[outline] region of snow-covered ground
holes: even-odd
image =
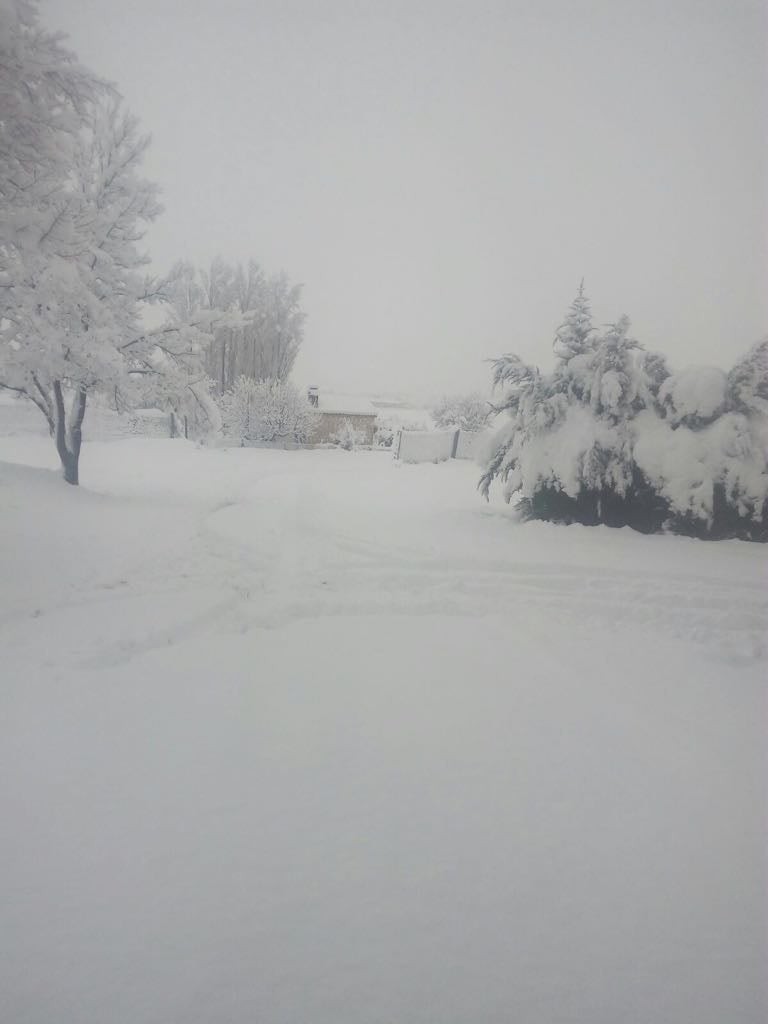
[[[50,438],[23,432],[0,438],[0,740],[1,1018],[15,1024],[208,1024],[212,1021],[277,1024],[755,1023],[766,1019],[768,793],[765,751],[768,552],[763,546],[517,523],[505,505],[480,501],[472,464],[398,465],[387,452],[211,450],[182,441],[134,439],[85,446],[79,490],[61,483]]]

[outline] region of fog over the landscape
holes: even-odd
[[[764,1024],[768,1019],[768,732],[768,0],[0,0],[0,1024]]]
[[[42,8],[47,23],[70,32],[70,44],[85,62],[115,82],[154,139],[145,171],[163,186],[166,211],[152,229],[148,245],[159,270],[181,257],[202,263],[218,253],[230,259],[253,257],[304,282],[308,337],[296,368],[297,379],[342,389],[434,391],[487,384],[488,370],[481,360],[511,349],[548,365],[552,335],[583,275],[599,322],[629,313],[635,335],[649,347],[663,348],[674,363],[707,362],[727,366],[768,327],[768,81],[766,4],[749,0],[679,0],[669,2],[411,2],[375,3],[229,0],[197,6],[176,0],[49,0]]]

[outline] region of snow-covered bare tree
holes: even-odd
[[[160,212],[157,188],[138,173],[149,139],[139,133],[137,119],[122,110],[114,93],[75,61],[59,40],[40,29],[35,5],[27,0],[5,0],[0,10],[0,215],[5,229],[0,244],[0,288],[3,298],[0,326],[0,386],[28,397],[44,415],[55,442],[67,483],[78,483],[82,428],[89,393],[98,390],[129,396],[132,380],[164,380],[168,388],[184,386],[200,374],[204,322],[179,317],[147,331],[140,315],[143,303],[164,301],[168,282],[152,281],[143,271],[149,258],[138,248],[146,228]]]
[[[319,415],[309,403],[305,393],[288,382],[270,380],[256,381],[241,375],[221,400],[224,428],[227,435],[238,440],[306,442],[312,439],[318,425]]]
[[[267,276],[256,261],[251,260],[247,266],[230,264],[219,257],[215,259],[207,270],[198,271],[187,264],[178,264],[183,281],[174,302],[180,315],[188,317],[197,310],[213,310],[228,311],[236,317],[225,324],[221,323],[211,332],[206,349],[205,370],[216,383],[220,394],[229,391],[241,375],[254,380],[287,380],[302,342],[305,316],[301,308],[301,286],[292,284],[285,273]]]
[[[3,385],[25,393],[46,416],[68,483],[78,483],[82,428],[88,394],[97,389],[130,391],[129,377],[169,377],[190,371],[195,358],[194,330],[181,323],[171,323],[151,331],[145,330],[140,317],[141,303],[160,297],[160,290],[141,273],[148,259],[137,247],[145,229],[160,211],[156,187],[137,173],[149,140],[139,133],[137,120],[112,101],[92,103],[82,122],[70,166],[63,166],[57,204],[43,221],[30,217],[24,244],[6,246],[2,278],[6,300],[1,371]]]
[[[301,286],[292,284],[285,273],[279,273],[264,281],[261,289],[257,296],[258,304],[251,307],[256,314],[244,329],[245,360],[252,378],[284,381],[288,378],[302,342],[305,315],[301,309]]]
[[[436,425],[441,428],[455,427],[470,432],[481,431],[486,427],[493,412],[491,404],[480,394],[475,393],[466,395],[444,396],[431,411]]]
[[[51,217],[66,201],[65,173],[72,165],[80,129],[92,103],[111,92],[111,87],[79,63],[74,54],[62,45],[62,35],[47,32],[39,23],[37,0],[2,0],[0,6],[0,193],[3,215],[3,259],[30,257],[44,258],[44,235],[51,222]],[[7,246],[13,246],[16,252],[8,253]]]
[[[0,214],[3,229],[0,238],[0,386],[29,398],[44,414],[61,450],[78,448],[84,403],[78,398],[69,434],[64,428],[62,381],[55,388],[46,368],[51,329],[62,330],[81,304],[87,305],[87,288],[80,280],[74,263],[83,242],[76,229],[81,203],[72,179],[83,127],[95,102],[105,97],[109,87],[77,62],[75,56],[62,46],[61,36],[46,32],[39,23],[37,4],[28,0],[4,0],[0,7]]]
[[[241,442],[247,440],[256,440],[256,383],[245,377],[238,377],[234,384],[219,400],[223,427],[225,436]]]

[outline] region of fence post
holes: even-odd
[[[460,428],[455,432],[452,445],[451,458],[456,458],[457,453],[460,434]]]

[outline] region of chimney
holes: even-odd
[[[310,405],[317,407],[319,403],[319,390],[317,386],[310,386],[308,389],[308,400]]]

